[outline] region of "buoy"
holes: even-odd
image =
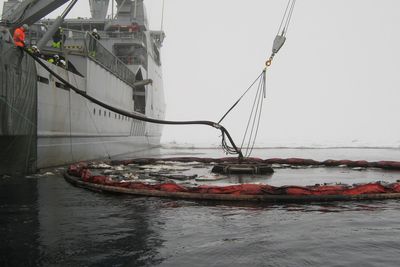
[[[227,163],[223,164],[219,164],[215,165],[214,166],[211,171],[214,173],[225,174],[256,174],[260,175],[271,174],[275,171],[268,165],[262,164],[253,163],[255,164],[232,164]]]

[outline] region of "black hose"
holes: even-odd
[[[243,158],[243,155],[240,149],[238,149],[228,131],[221,125],[217,123],[210,121],[172,121],[155,119],[144,116],[139,115],[108,105],[101,101],[87,94],[83,91],[77,88],[64,79],[52,70],[35,55],[33,54],[25,48],[24,49],[27,53],[46,70],[53,75],[66,86],[71,89],[76,93],[82,96],[92,102],[96,104],[112,111],[119,114],[135,119],[142,121],[159,124],[178,125],[207,125],[221,130],[222,134],[227,136],[234,150],[239,156],[239,158]]]

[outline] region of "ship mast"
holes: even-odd
[[[93,19],[104,20],[106,17],[108,9],[109,4],[109,0],[89,0],[90,9],[91,15]]]

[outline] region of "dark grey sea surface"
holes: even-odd
[[[62,174],[63,168],[45,170],[50,173],[23,177],[0,177],[0,266],[242,266],[398,266],[400,251],[400,200],[298,204],[255,204],[176,200],[115,195],[97,193],[74,187],[64,181]],[[252,154],[261,158],[284,157],[300,157],[320,160],[331,159],[400,160],[400,149],[258,149]],[[284,184],[313,184],[320,179],[334,180],[330,171],[296,170],[277,171],[270,181],[277,183],[284,178]],[[164,157],[177,156],[220,157],[224,154],[216,149],[162,149],[150,155]],[[343,174],[349,183],[368,180],[395,180],[400,178],[400,172],[377,172],[372,175],[369,171],[349,171]]]

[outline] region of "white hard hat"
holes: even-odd
[[[59,58],[59,55],[57,54],[53,56],[56,58]]]
[[[95,27],[93,30],[94,33],[97,33],[97,29]]]

